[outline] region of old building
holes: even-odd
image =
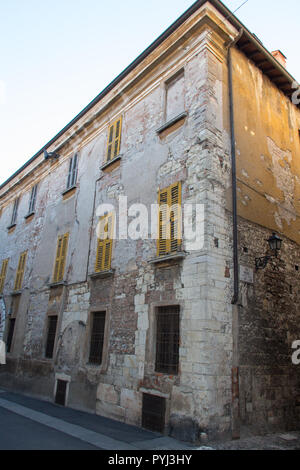
[[[164,33],[68,125],[0,187],[0,288],[7,312],[5,334],[8,364],[0,366],[0,385],[122,421],[168,433],[174,437],[198,442],[203,432],[212,437],[230,435],[239,436],[241,426],[247,426],[258,432],[296,428],[300,415],[300,367],[292,363],[293,342],[300,339],[299,305],[300,203],[300,113],[293,86],[294,81],[285,68],[280,50],[272,55],[219,0],[199,0]],[[184,231],[180,233],[178,213],[159,215],[159,241],[150,237],[150,227],[137,239],[129,235],[130,226],[121,226],[119,219],[127,214],[129,225],[141,208],[175,203],[202,207],[203,245],[192,249]],[[281,251],[272,252],[267,242],[274,232],[282,239]],[[109,203],[117,211],[100,214],[97,208]],[[161,235],[165,225],[171,226],[171,240],[166,240]],[[105,240],[99,236],[99,220],[108,236]]]

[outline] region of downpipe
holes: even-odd
[[[231,140],[231,158],[232,180],[232,214],[233,236],[233,263],[234,289],[232,301],[232,323],[233,345],[232,368],[232,439],[240,439],[239,383],[239,350],[238,339],[239,317],[239,270],[238,247],[238,227],[237,204],[237,188],[236,165],[236,145],[235,136],[234,113],[233,79],[232,56],[232,48],[240,39],[244,31],[241,29],[238,35],[233,41],[228,44],[227,49],[228,52],[227,57],[228,75],[229,97],[230,124]]]
[[[5,301],[3,296],[0,296],[0,347],[0,365],[2,365],[6,364],[6,345],[3,339],[4,337],[5,328],[6,322],[6,308]]]

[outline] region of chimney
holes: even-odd
[[[277,50],[272,52],[273,57],[285,68],[286,68],[287,63],[287,59],[285,55],[279,50]]]

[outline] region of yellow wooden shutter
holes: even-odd
[[[27,253],[28,252],[24,252],[20,255],[19,262],[16,276],[14,290],[17,291],[21,289],[22,287],[23,280],[25,268]]]
[[[64,276],[65,266],[68,247],[69,233],[66,234],[58,237],[56,256],[54,270],[53,281],[54,283],[62,281]]]
[[[162,256],[168,253],[169,245],[169,237],[168,230],[169,232],[168,213],[168,208],[167,210],[168,202],[168,191],[169,190],[165,189],[159,192],[159,236],[157,246],[157,252],[158,256]]]
[[[106,160],[108,161],[118,156],[120,150],[121,136],[122,121],[122,117],[121,117],[113,123],[109,128],[108,137],[107,151]]]
[[[2,294],[6,277],[8,262],[9,260],[7,259],[2,262],[2,266],[0,276],[0,294]]]
[[[121,134],[122,118],[120,118],[116,121],[115,125],[115,129],[114,144],[114,158],[118,156],[120,149],[121,138]]]
[[[111,268],[112,246],[113,241],[114,223],[114,214],[111,213],[100,218],[100,237],[97,242],[97,250],[95,268],[95,272],[100,272],[109,270]]]
[[[181,184],[180,182],[170,187],[170,196],[171,208],[172,208],[170,216],[170,230],[171,234],[170,245],[170,252],[177,252],[181,245]]]
[[[157,245],[157,255],[161,256],[178,251],[181,245],[181,183],[179,182],[164,189],[159,192],[159,237]]]

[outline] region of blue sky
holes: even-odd
[[[192,4],[194,0],[153,0],[149,2],[134,0],[116,0],[112,3],[98,0],[0,0],[0,158],[1,162],[0,184],[29,159],[73,118],[111,81]],[[260,38],[268,50],[280,49],[287,55],[289,72],[300,82],[300,66],[298,56],[298,28],[300,13],[300,0],[249,0],[236,13],[237,17],[254,33]],[[233,11],[241,5],[244,0],[226,0],[225,4]]]

